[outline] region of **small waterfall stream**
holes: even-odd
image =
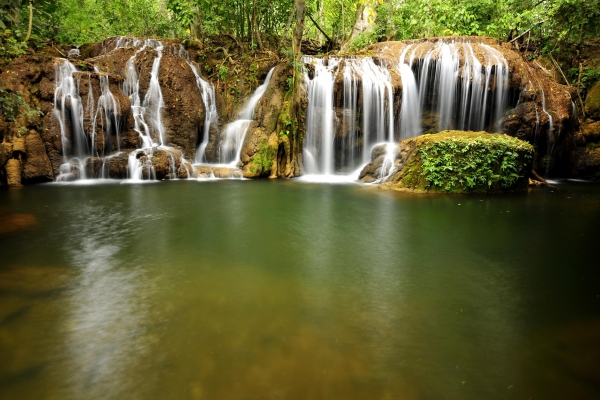
[[[264,94],[268,86],[275,68],[271,68],[268,73],[264,81],[254,92],[238,115],[238,119],[226,125],[221,134],[221,143],[219,147],[219,162],[216,164],[206,164],[206,157],[205,152],[208,142],[209,126],[217,117],[216,103],[214,99],[214,88],[210,91],[206,90],[206,100],[208,103],[206,118],[209,123],[205,123],[203,142],[199,145],[195,163],[216,166],[216,165],[237,168],[240,158],[242,147],[246,133],[253,119],[256,106]],[[204,83],[200,82],[200,85],[207,86]]]

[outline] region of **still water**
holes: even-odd
[[[181,181],[139,185],[108,184],[91,186],[42,185],[0,191],[0,399],[598,399],[600,390],[600,185],[563,181],[554,188],[502,196],[459,196],[413,195],[385,192],[356,185],[328,185],[281,181],[234,181],[200,182]]]

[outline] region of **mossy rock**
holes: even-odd
[[[588,117],[596,120],[600,120],[600,81],[598,81],[590,90],[587,95],[585,101],[585,112]]]
[[[531,170],[534,150],[532,146],[526,142],[503,134],[491,134],[482,132],[444,131],[439,133],[420,136],[402,141],[397,145],[393,172],[380,187],[395,190],[406,190],[422,192],[467,193],[492,193],[525,190],[528,186],[528,175]]]

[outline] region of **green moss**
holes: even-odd
[[[251,161],[252,165],[250,167],[251,172],[258,176],[267,174],[271,171],[273,162],[277,153],[277,148],[273,146],[269,145],[267,139],[264,138],[260,140],[259,145],[258,151],[253,157]]]
[[[588,117],[596,118],[600,118],[600,80],[591,88],[586,97],[585,102],[585,112]]]
[[[416,190],[442,192],[484,192],[510,190],[520,183],[525,182],[533,157],[533,148],[530,144],[515,138],[500,134],[490,134],[483,132],[445,131],[437,134],[421,136],[410,140],[414,142],[415,150],[397,180],[397,186]]]
[[[600,143],[591,142],[586,144],[586,147],[590,149],[594,149],[600,147]]]

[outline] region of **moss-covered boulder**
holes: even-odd
[[[585,102],[585,112],[587,116],[596,120],[600,120],[600,80],[590,89],[586,97]]]
[[[481,132],[445,131],[435,134],[424,135],[399,142],[393,149],[393,165],[390,169],[391,173],[386,170],[386,159],[392,161],[392,156],[383,155],[374,149],[372,162],[363,169],[360,176],[362,180],[367,182],[379,179],[381,188],[396,190],[405,190],[422,192],[489,193],[524,190],[528,187],[528,176],[532,166],[534,147],[523,141],[506,135]]]

